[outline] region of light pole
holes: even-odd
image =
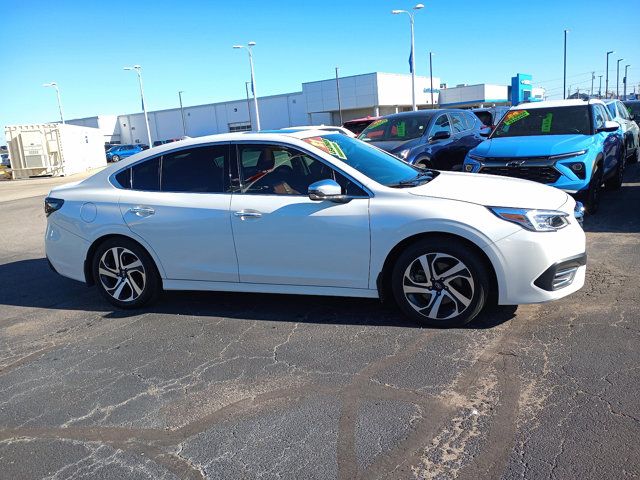
[[[46,83],[41,86],[46,87],[50,87],[55,89],[57,97],[57,100],[59,111],[61,123],[64,125],[65,123],[63,115],[63,111],[62,107],[60,94],[58,86],[56,82],[49,82],[51,83]]]
[[[412,77],[412,108],[415,112],[417,110],[415,90],[415,66],[414,43],[414,15],[416,14],[405,10],[392,10],[392,14],[396,15],[398,14],[405,13],[410,17],[411,39],[410,66]],[[412,10],[418,10],[424,8],[423,4],[419,3],[414,6]]]
[[[250,82],[245,81],[245,89],[247,105],[249,117],[250,122],[249,122],[253,129],[252,114],[251,116],[250,105],[249,90],[249,86]]]
[[[187,136],[186,129],[186,123],[184,113],[182,98],[182,93],[184,93],[184,91],[179,91],[178,93],[179,97],[179,101],[181,114],[183,129],[183,136]]]
[[[609,55],[613,53],[615,53],[615,51],[608,51],[606,54],[606,64],[605,83],[605,98],[608,98],[608,78],[609,72],[608,68],[609,62]]]
[[[595,72],[590,72],[592,73],[591,80],[591,85],[590,96],[593,96],[594,92],[593,93],[593,88],[595,77]]]
[[[602,95],[601,93],[602,79],[602,75],[599,75],[599,92],[598,96],[600,99]]]
[[[143,84],[141,70],[142,72],[142,67],[139,65],[135,65],[130,67],[124,67],[124,70],[129,71],[135,71],[139,80],[139,84],[141,99],[145,121],[148,138],[150,148],[152,145],[152,139],[149,124],[147,112],[146,105],[144,98]]]
[[[432,57],[434,53],[430,51],[429,53],[430,83],[431,106],[432,109],[436,108],[435,107],[434,103],[433,88],[433,82],[432,61]]]
[[[566,63],[567,57],[567,34],[569,30],[565,29],[564,32],[564,55],[563,68],[564,72],[563,79],[563,92],[566,92],[566,67],[567,61]]]
[[[238,49],[246,48],[249,56],[251,75],[251,82],[253,95],[254,105],[256,120],[256,130],[259,131],[261,130],[260,122],[260,118],[257,97],[256,83],[255,80],[253,58],[252,53],[252,49],[257,43],[251,40],[246,46],[240,45],[234,45],[233,48]]]
[[[628,64],[626,65],[625,66],[625,72],[623,82],[624,87],[623,94],[623,100],[627,100],[627,77],[628,67],[632,65]]]
[[[621,58],[617,60],[617,67],[616,84],[616,98],[619,99],[619,68],[620,62],[624,59],[622,58]]]
[[[339,67],[335,67],[335,74],[336,82],[337,96],[338,106],[340,121],[340,125],[344,124],[343,123],[343,117],[342,112],[341,101],[339,83]]]

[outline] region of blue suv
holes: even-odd
[[[143,151],[142,145],[135,145],[116,145],[107,150],[106,155],[107,161],[112,162],[116,162],[122,159],[140,152]]]
[[[422,168],[433,168],[439,170],[460,170],[467,152],[485,139],[482,135],[488,135],[489,131],[471,111],[452,109],[435,109],[398,113],[383,117],[370,124],[357,138],[391,153],[405,161]]]
[[[596,213],[599,204],[602,184],[611,189],[617,189],[621,186],[625,167],[624,148],[620,125],[612,120],[604,102],[597,100],[564,100],[520,104],[506,113],[489,138],[468,153],[463,166],[464,171],[515,177],[544,183],[561,189],[576,196],[584,201],[589,213]]]

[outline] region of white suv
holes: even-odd
[[[285,133],[243,133],[203,137],[157,147],[128,158],[79,183],[55,188],[44,202],[47,216],[46,254],[54,270],[67,277],[96,285],[107,300],[121,308],[137,308],[156,298],[161,290],[204,290],[364,297],[393,296],[406,315],[434,326],[460,326],[474,318],[492,296],[499,304],[541,303],[565,296],[583,287],[586,266],[585,235],[575,215],[576,202],[562,191],[528,181],[484,175],[420,170],[364,142],[336,133],[291,129]]]

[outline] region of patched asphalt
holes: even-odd
[[[428,329],[405,320],[395,309],[372,300],[226,293],[166,293],[155,306],[136,312],[114,311],[94,289],[58,276],[48,268],[43,252],[44,215],[41,196],[6,201],[0,196],[0,478],[187,479],[283,478],[300,479],[410,479],[414,478],[459,479],[619,479],[640,477],[640,164],[630,165],[621,191],[605,193],[600,213],[586,220],[589,260],[586,286],[581,291],[557,302],[488,311],[466,328],[454,330]]]

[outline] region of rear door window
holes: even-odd
[[[444,132],[451,133],[451,127],[448,116],[446,114],[442,114],[435,121],[430,133],[430,137],[434,136],[437,132]]]
[[[217,146],[207,146],[182,150],[164,155],[162,159],[161,190],[169,192],[214,193],[221,193],[225,191],[224,184],[224,173],[229,151],[229,145],[221,145]]]
[[[461,133],[465,131],[467,127],[465,123],[463,114],[455,112],[456,113],[451,113],[451,121],[452,125],[453,133]]]
[[[131,168],[131,181],[132,189],[136,190],[151,191],[160,191],[160,157],[157,157],[138,163]]]

